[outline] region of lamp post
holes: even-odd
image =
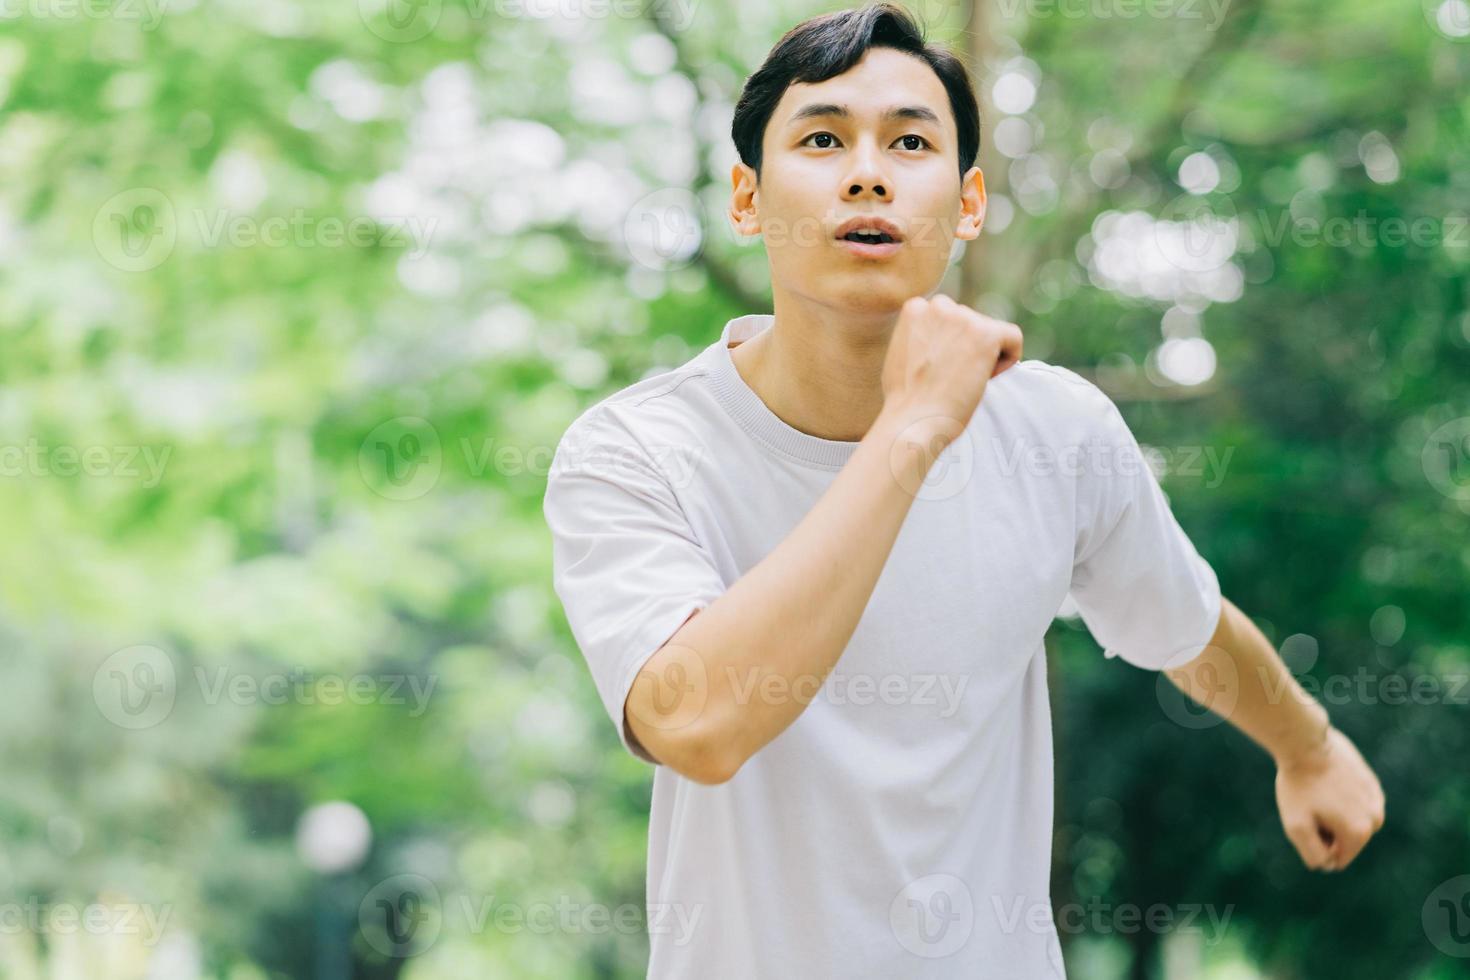
[[[298,856],[307,867],[318,874],[317,925],[313,939],[316,980],[351,980],[350,944],[353,919],[345,913],[344,895],[347,875],[361,866],[372,843],[371,827],[365,814],[354,803],[333,801],[309,807],[299,818],[295,840]]]

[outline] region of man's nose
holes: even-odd
[[[847,192],[848,197],[858,197],[863,196],[865,189],[868,185],[862,182],[857,182],[849,185]],[[884,198],[888,195],[884,184],[880,183],[871,183],[873,197]]]
[[[891,183],[885,176],[878,164],[878,155],[871,145],[865,143],[853,156],[853,166],[844,179],[844,195],[848,198],[858,198],[870,195],[885,200],[889,194]]]

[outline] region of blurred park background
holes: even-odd
[[[726,224],[732,105],[743,81],[790,25],[835,6],[756,0],[0,0],[0,978],[49,978],[639,978],[645,966],[644,861],[651,769],[620,750],[552,592],[541,500],[555,442],[581,408],[712,343],[728,317],[770,310],[765,254]],[[1023,325],[1027,355],[1074,368],[1105,388],[1146,447],[1180,520],[1232,599],[1251,614],[1382,776],[1387,825],[1345,874],[1308,873],[1280,830],[1267,755],[1151,675],[1105,658],[1065,606],[1049,637],[1058,744],[1054,902],[1072,980],[1445,980],[1470,975],[1470,534],[1470,5],[1464,0],[917,0],[907,6],[972,64],[983,105],[989,220],[945,280],[952,296]]]

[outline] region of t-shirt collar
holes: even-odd
[[[831,440],[805,433],[791,426],[773,412],[743,378],[734,364],[728,343],[750,339],[773,325],[774,314],[749,314],[729,320],[722,331],[720,339],[707,350],[710,362],[712,387],[721,404],[738,423],[755,438],[770,449],[801,462],[823,468],[840,469],[854,453],[860,442]]]

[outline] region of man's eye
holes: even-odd
[[[800,143],[804,145],[812,145],[819,150],[829,150],[839,144],[835,137],[829,132],[814,132]],[[927,139],[911,133],[897,138],[904,143],[904,150],[923,150],[932,146]]]

